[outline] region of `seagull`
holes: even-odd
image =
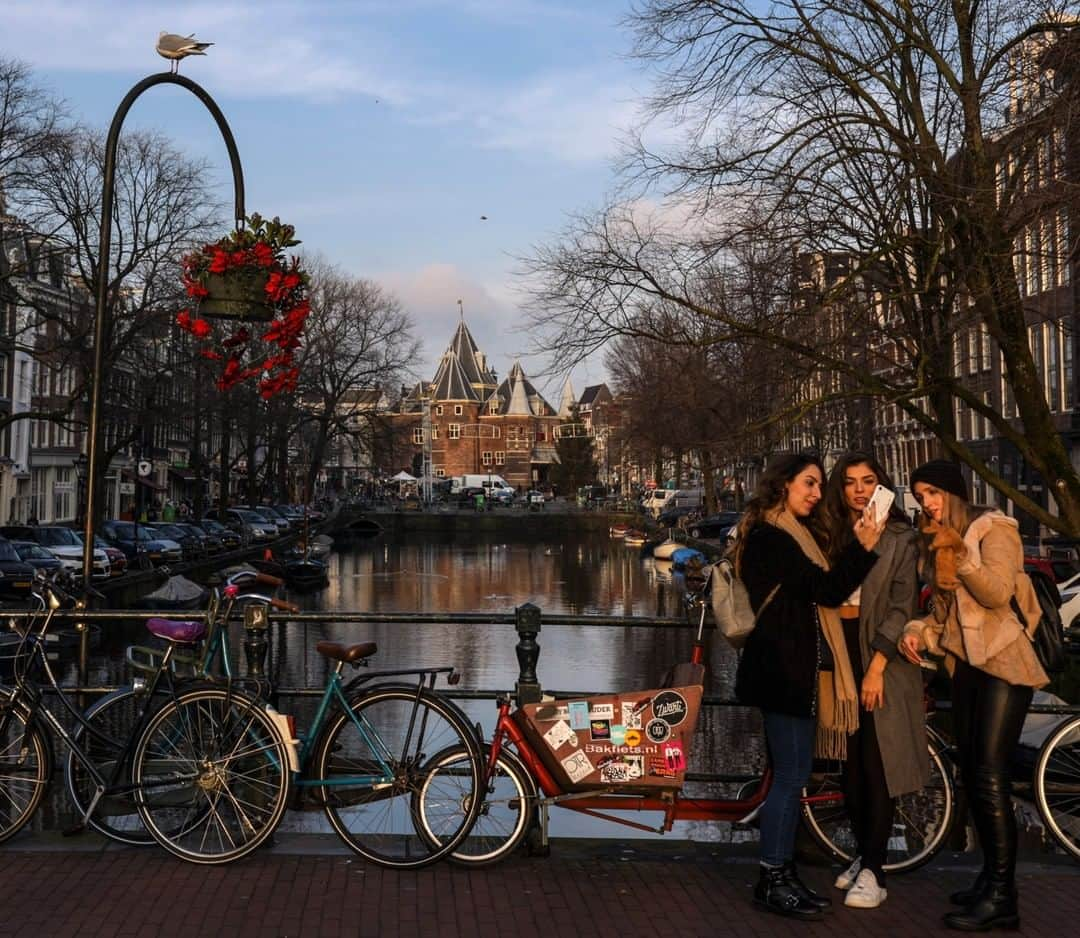
[[[480,218],[480,220],[487,220],[487,216],[485,215],[481,215]]]
[[[189,55],[205,55],[205,49],[214,44],[209,42],[202,42],[195,39],[193,34],[183,36],[161,31],[156,47],[158,54],[167,59],[171,60],[171,72],[176,73],[179,67],[179,61]]]

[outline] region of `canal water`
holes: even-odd
[[[454,536],[413,533],[392,538],[381,536],[342,547],[330,556],[330,587],[315,593],[288,596],[306,611],[423,612],[512,612],[518,604],[533,603],[545,614],[591,614],[637,618],[684,617],[682,575],[603,533],[577,531],[558,538],[508,537],[503,534]],[[464,624],[341,623],[331,620],[323,624],[274,623],[268,668],[281,688],[322,686],[328,665],[313,649],[319,639],[378,642],[373,668],[455,665],[461,674],[460,691],[512,690],[518,674],[514,625]],[[692,630],[629,625],[547,625],[542,627],[537,673],[545,692],[606,692],[657,687],[666,669],[689,656]],[[742,774],[759,772],[764,762],[758,714],[740,707],[703,707],[690,761],[690,772]],[[138,636],[139,625],[114,630],[94,658],[91,681],[124,683],[123,648]],[[552,835],[635,837],[634,830],[554,809]],[[732,699],[735,657],[722,640],[710,641],[707,696]],[[678,835],[698,839],[733,839],[728,824],[678,824]],[[495,710],[493,700],[463,701],[470,718],[491,731]],[[739,785],[690,784],[693,794],[733,794]],[[290,814],[289,825],[320,830],[320,814]],[[240,634],[234,635],[234,651],[244,667]],[[646,815],[639,820],[658,824],[658,816]],[[309,705],[296,706],[302,717]]]

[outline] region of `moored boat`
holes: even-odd
[[[659,560],[670,560],[675,551],[687,546],[671,538],[668,538],[653,548],[653,556]]]
[[[642,546],[647,542],[648,536],[646,532],[636,529],[628,529],[623,538],[624,543],[629,546]]]
[[[609,527],[609,536],[616,538],[624,538],[627,533],[630,529],[630,525],[623,523],[618,523]]]
[[[690,564],[695,562],[703,564],[706,562],[706,557],[702,552],[692,548],[681,546],[671,554],[671,561],[675,570],[684,569]]]

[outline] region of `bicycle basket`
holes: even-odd
[[[551,773],[568,792],[613,788],[648,791],[681,789],[685,779],[687,758],[701,703],[702,686],[691,685],[526,705],[514,713],[517,722]]]

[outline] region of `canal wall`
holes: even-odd
[[[459,535],[494,533],[519,535],[557,535],[569,530],[606,531],[614,524],[641,524],[640,516],[624,512],[571,511],[554,509],[531,511],[497,509],[490,511],[438,511],[434,512],[408,511],[371,513],[365,517],[377,523],[386,535],[420,532]]]

